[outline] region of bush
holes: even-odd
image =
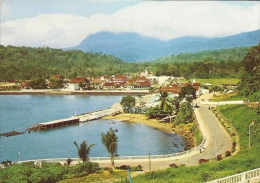
[[[201,158],[203,159],[199,159],[199,164],[202,164],[208,162],[208,161],[209,160],[205,159]]]
[[[168,165],[173,168],[178,168],[178,166],[174,163]]]
[[[222,159],[222,155],[220,154],[218,155],[217,156],[217,161],[223,160]]]
[[[83,162],[85,163],[81,163],[73,167],[70,168],[72,168],[71,172],[75,174],[79,174],[83,172],[85,172],[89,174],[96,172],[98,169],[99,171],[99,165],[98,163],[88,162]]]
[[[140,165],[132,167],[131,166],[131,171],[143,171],[142,166]]]
[[[132,168],[128,165],[124,165],[126,164],[119,166],[121,167],[116,167],[116,169],[126,170]]]
[[[231,156],[231,151],[226,151],[225,154],[226,158],[227,157]]]

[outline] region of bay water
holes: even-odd
[[[79,144],[86,140],[87,144],[96,144],[91,148],[90,157],[108,157],[109,155],[106,150],[101,141],[101,132],[105,133],[111,128],[118,130],[117,135],[119,140],[118,151],[118,156],[129,156],[148,155],[149,153],[153,155],[169,154],[185,150],[185,142],[183,138],[173,133],[167,133],[142,124],[99,119],[92,121],[46,131],[26,133],[20,135],[0,138],[0,162],[7,160],[15,161],[22,160],[44,159],[53,158],[78,158],[76,146],[72,143],[75,141]],[[123,96],[97,96],[75,95],[0,95],[0,133],[12,131],[23,131],[35,124],[70,117],[76,114],[80,114],[110,107],[116,102],[120,102]]]

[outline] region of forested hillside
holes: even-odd
[[[159,58],[151,62],[151,66],[157,66],[155,70],[157,75],[161,75],[164,73],[165,75],[182,76],[186,78],[193,77],[205,78],[220,77],[239,77],[243,69],[241,62],[245,56],[249,47],[240,47],[238,48],[225,49],[217,50],[205,51],[194,53],[188,53],[176,55],[176,56],[172,55],[168,57]]]
[[[42,48],[19,47],[11,46],[0,46],[0,80],[5,81],[30,79],[38,77],[50,78],[53,75],[59,74],[67,78],[73,78],[77,76],[88,76],[92,77],[100,75],[126,74],[131,73],[137,73],[146,68],[148,68],[156,75],[161,75],[182,76],[186,78],[200,77],[201,78],[224,77],[238,77],[243,69],[242,65],[242,61],[249,47],[236,48],[193,53],[179,54],[179,55],[161,58],[154,61],[148,62],[129,63],[113,56],[101,53],[87,53],[77,50],[64,51],[60,49],[54,49],[46,47]]]
[[[58,74],[68,78],[72,78],[78,76],[94,76],[107,74],[111,75],[112,74],[125,72],[131,68],[131,64],[126,67],[126,63],[119,59],[113,56],[100,53],[84,53],[81,51],[74,50],[70,51],[64,51],[60,49],[52,49],[47,47],[43,48],[17,47],[11,46],[3,47],[5,46],[0,46],[0,68],[1,72],[0,76],[0,80],[5,81],[27,79],[38,77],[43,77],[48,78],[53,75]]]

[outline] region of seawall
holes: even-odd
[[[82,91],[62,91],[44,90],[29,90],[27,91],[0,91],[0,95],[144,95],[149,93],[148,90],[124,90],[118,91],[120,90],[108,90],[104,91],[100,90]]]

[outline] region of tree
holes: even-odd
[[[111,165],[114,169],[114,158],[117,153],[118,143],[118,138],[115,133],[112,129],[111,127],[109,130],[110,131],[107,131],[106,135],[105,133],[101,133],[101,140],[104,145],[106,148],[108,153],[110,153],[111,163]]]
[[[71,157],[70,159],[69,157],[66,161],[66,162],[69,167],[72,161]]]
[[[83,90],[90,90],[91,88],[90,80],[86,78],[84,78],[84,81],[80,82],[79,85],[82,89]]]
[[[80,160],[81,158],[83,162],[88,161],[89,161],[89,157],[88,156],[91,149],[94,145],[95,144],[91,144],[88,146],[86,142],[87,141],[82,141],[84,142],[80,144],[80,148],[76,142],[75,140],[74,143],[76,145],[78,152],[78,156],[79,154]]]
[[[177,70],[177,67],[175,65],[171,64],[168,66],[167,72],[171,75],[169,76],[174,76],[175,75],[176,77],[176,74],[175,74]]]
[[[125,96],[127,97],[123,97],[120,103],[122,106],[124,112],[127,113],[131,112],[132,108],[135,106],[136,102],[134,97],[130,96]]]
[[[46,89],[47,88],[46,79],[42,77],[38,77],[33,79],[32,79],[30,83],[31,87],[34,89]]]
[[[196,91],[189,83],[188,85],[181,88],[181,92],[179,94],[179,98],[182,99],[183,99],[187,96],[192,96],[193,99],[197,98],[196,97]]]
[[[177,113],[179,111],[180,101],[178,97],[176,95],[174,98],[173,96],[172,102],[175,107]]]
[[[179,112],[174,120],[175,123],[177,124],[184,123],[188,123],[192,121],[193,121],[193,112],[191,107],[190,104],[191,103],[185,102],[183,103],[182,104],[179,109]]]
[[[258,45],[250,48],[247,53],[242,62],[243,66],[244,66],[245,72],[242,76],[241,78],[241,82],[240,82],[238,87],[240,94],[241,94],[247,97],[255,92],[259,91],[260,89],[260,42]]]
[[[160,98],[157,100],[160,101],[159,106],[158,104],[158,109],[166,112],[172,112],[174,107],[174,106],[173,102],[169,96],[168,92],[165,91],[161,91],[160,94]]]
[[[50,87],[54,89],[63,88],[64,84],[64,77],[62,76],[57,77],[53,76],[49,79],[50,84],[48,85],[52,86]]]

